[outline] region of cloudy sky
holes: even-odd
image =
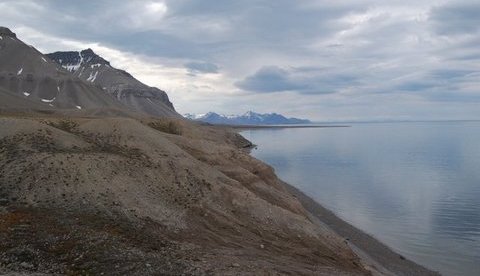
[[[54,0],[33,1],[11,0],[0,0],[0,24],[10,28],[24,41],[45,53],[60,50],[79,50],[89,47],[110,61],[113,66],[127,70],[146,84],[166,90],[179,113],[202,113],[213,111],[229,114],[252,110],[260,112],[274,112],[321,121],[402,119],[480,119],[480,0],[435,0],[355,0],[337,1],[315,0],[246,0],[242,1],[182,0],[121,1],[117,0],[76,1]]]

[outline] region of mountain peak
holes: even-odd
[[[77,51],[55,52],[56,53],[47,54],[47,56],[58,63],[63,67],[71,72],[74,72],[80,68],[85,65],[92,65],[96,64],[105,65],[110,65],[110,63],[95,53],[92,49],[88,48],[79,52]]]
[[[6,27],[1,27],[0,25],[0,36],[3,36],[12,37],[16,38],[16,34],[11,31],[10,29]]]
[[[82,54],[89,55],[96,55],[92,49],[91,48],[87,48],[87,49],[81,51]]]
[[[102,57],[98,55],[90,48],[83,50],[79,54],[83,57],[83,61],[87,63],[97,64],[101,64],[110,65],[110,63],[106,60],[102,58]]]

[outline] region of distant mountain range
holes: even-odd
[[[274,113],[262,114],[249,111],[241,115],[223,115],[212,112],[200,115],[194,114],[184,114],[184,118],[185,117],[192,120],[205,122],[212,124],[239,125],[270,125],[293,124],[308,124],[312,122],[306,119],[292,118],[288,118],[280,114]]]

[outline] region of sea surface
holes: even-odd
[[[373,123],[355,124],[342,128],[293,128],[244,130],[241,134],[259,147],[251,154],[271,165],[282,179],[301,190],[346,221],[375,237],[405,257],[445,275],[480,275],[480,122],[411,122],[407,123]]]

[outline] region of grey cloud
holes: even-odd
[[[274,92],[288,91],[297,90],[302,90],[306,88],[306,85],[295,81],[291,78],[291,74],[287,71],[283,69],[276,66],[270,66],[266,67],[263,67],[256,72],[252,75],[247,77],[243,80],[236,83],[236,86],[244,90],[263,93]]]
[[[333,69],[329,70],[321,67],[303,67],[284,69],[277,66],[267,66],[261,68],[255,73],[236,83],[237,87],[247,91],[263,93],[293,91],[303,94],[325,94],[334,93],[343,88],[350,87],[359,83],[358,77],[355,73],[343,72]]]
[[[417,75],[413,78],[401,82],[391,87],[392,93],[398,93],[400,91],[405,94],[409,94],[419,96],[430,102],[449,102],[454,103],[479,102],[480,98],[480,94],[478,90],[480,86],[480,72],[474,70],[454,69],[436,69],[426,73]]]
[[[186,63],[185,66],[189,71],[192,74],[214,73],[218,73],[219,68],[216,64],[204,62],[188,62],[190,63]]]
[[[424,81],[412,81],[410,82],[406,82],[401,84],[397,86],[397,89],[401,90],[414,92],[417,91],[422,91],[431,88],[435,87],[435,84],[433,83],[428,82]]]
[[[438,80],[448,80],[460,78],[476,72],[477,71],[472,70],[458,69],[439,69],[431,72],[432,76]]]
[[[16,16],[10,20],[26,25],[30,25],[43,32],[69,38],[100,42],[106,45],[114,45],[120,49],[139,52],[147,55],[164,57],[200,59],[227,51],[240,45],[248,49],[248,47],[277,49],[281,51],[304,51],[303,46],[320,36],[333,34],[345,26],[335,20],[353,11],[364,10],[364,6],[351,1],[348,5],[333,4],[326,2],[317,7],[303,7],[307,1],[300,5],[288,0],[270,1],[262,0],[241,2],[237,1],[183,0],[165,1],[168,11],[160,22],[137,24],[143,20],[140,7],[153,1],[119,1],[109,0],[87,1],[73,1],[47,0],[40,4],[44,7],[42,11],[31,9],[35,2],[6,1],[6,3],[21,13],[26,12],[31,16]]]
[[[468,1],[456,1],[431,9],[430,18],[434,24],[435,31],[442,35],[454,35],[459,34],[474,33],[480,30],[480,2]]]

